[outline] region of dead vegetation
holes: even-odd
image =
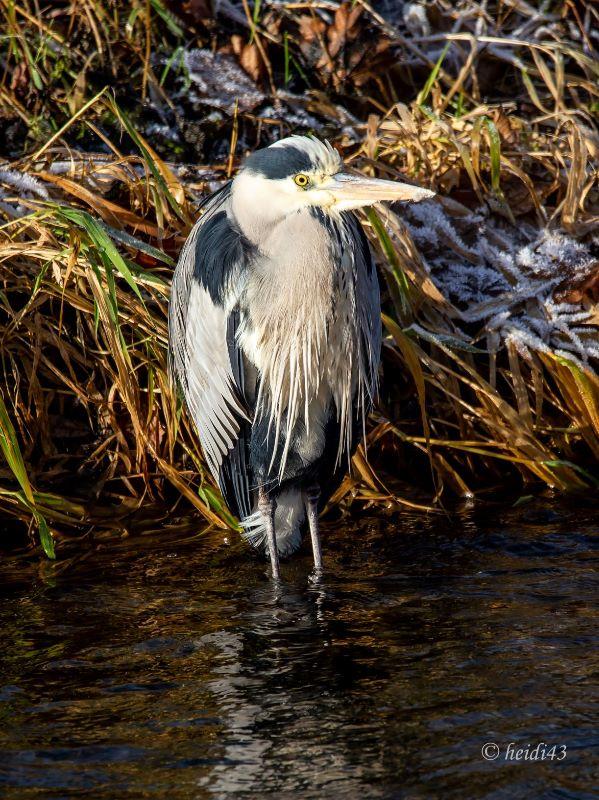
[[[371,211],[365,222],[378,253],[385,294],[384,378],[381,401],[369,430],[368,462],[360,451],[335,503],[359,500],[390,508],[412,504],[405,477],[416,486],[423,506],[434,506],[449,494],[468,495],[531,482],[567,491],[595,488],[599,453],[599,256],[598,11],[591,2],[410,3],[221,1],[217,17],[209,0],[180,4],[81,0],[39,8],[36,2],[0,0],[2,31],[0,226],[0,442],[6,463],[0,471],[1,512],[39,532],[44,550],[93,530],[126,530],[131,514],[156,503],[172,518],[194,505],[208,525],[235,525],[205,473],[195,434],[168,387],[165,356],[168,289],[172,267],[202,196],[231,175],[245,152],[290,132],[312,131],[330,138],[354,167],[385,176],[406,178],[436,190],[439,198],[418,207]]]

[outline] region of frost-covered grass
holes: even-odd
[[[592,251],[599,253],[599,234],[591,234],[585,243],[562,231],[527,226],[499,232],[491,219],[477,212],[466,212],[458,223],[438,203],[426,202],[405,210],[403,217],[404,223],[423,257],[423,263],[436,286],[455,307],[453,316],[454,323],[463,329],[471,322],[481,326],[490,352],[496,353],[507,344],[513,343],[522,357],[530,362],[531,351],[552,352],[565,357],[596,375],[599,368],[599,351],[597,306],[591,303],[562,302],[558,299],[572,288],[583,284],[598,274],[599,261]],[[471,244],[467,245],[460,236],[458,226],[469,231]]]
[[[389,510],[407,505],[434,506],[450,495],[473,495],[535,483],[563,491],[593,489],[599,475],[599,135],[598,131],[599,15],[594,4],[546,4],[538,9],[527,3],[341,4],[260,3],[256,19],[234,0],[222,4],[216,20],[174,16],[175,4],[98,1],[55,5],[38,17],[34,2],[2,5],[4,18],[0,178],[0,342],[0,442],[6,465],[0,468],[0,510],[39,531],[47,553],[93,530],[95,536],[128,530],[132,516],[155,503],[170,521],[194,507],[209,525],[234,525],[207,476],[196,436],[169,389],[165,360],[167,300],[173,264],[203,197],[233,174],[242,154],[290,132],[312,131],[330,138],[353,168],[430,187],[438,193],[432,202],[370,212],[364,222],[379,256],[386,334],[381,398],[368,431],[368,461],[361,450],[334,503],[372,503]]]

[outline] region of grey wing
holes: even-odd
[[[376,267],[369,243],[362,226],[355,215],[351,212],[346,219],[346,225],[354,244],[351,250],[353,257],[353,270],[355,286],[356,302],[360,333],[360,361],[363,371],[361,383],[367,394],[363,399],[366,412],[370,409],[378,392],[378,372],[381,354],[382,332],[380,292]]]
[[[188,408],[198,432],[207,464],[233,512],[242,517],[251,514],[251,504],[244,439],[249,417],[243,395],[243,363],[236,337],[238,318],[236,303],[246,264],[244,250],[226,213],[229,196],[228,185],[211,197],[201,218],[196,224],[184,246],[173,278],[169,308],[169,351],[171,370],[182,391]]]

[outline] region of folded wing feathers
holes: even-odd
[[[213,301],[209,293],[194,276],[197,237],[206,218],[221,206],[223,197],[215,196],[185,244],[172,284],[169,318],[169,338],[171,350],[171,366],[185,396],[190,412],[198,431],[209,469],[217,481],[224,456],[233,448],[239,435],[240,419],[248,417],[240,401],[240,392],[235,383],[229,353],[227,331],[229,313],[225,307]]]

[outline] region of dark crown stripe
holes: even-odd
[[[260,174],[269,179],[282,179],[315,168],[308,154],[299,148],[289,145],[290,146],[270,147],[257,151],[250,155],[245,162],[244,169]]]

